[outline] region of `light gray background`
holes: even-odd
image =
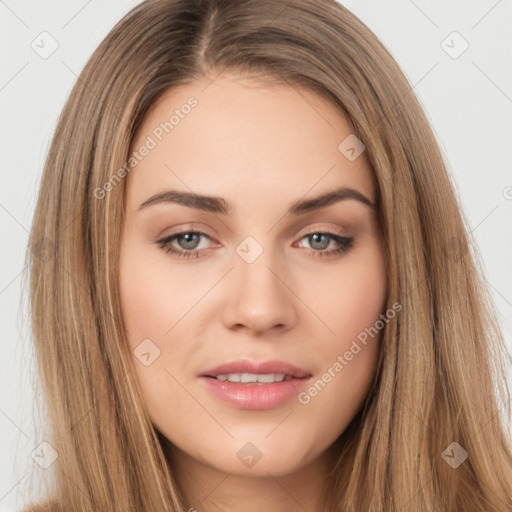
[[[401,0],[344,0],[343,4],[363,20],[380,38],[401,65],[426,111],[440,144],[472,231],[482,255],[486,280],[490,288],[510,352],[512,348],[512,170],[510,151],[512,144],[512,0],[453,1]],[[35,391],[31,389],[32,357],[27,315],[21,316],[21,282],[27,238],[44,161],[59,112],[86,60],[112,27],[136,2],[119,0],[103,2],[97,0],[35,1],[0,0],[1,75],[0,80],[1,135],[0,237],[3,245],[0,270],[0,313],[1,317],[0,372],[0,511],[19,511],[28,499],[30,477],[37,482],[43,470],[35,466],[30,454],[42,439],[36,439],[32,426],[32,406]],[[44,60],[31,47],[32,42],[49,49],[52,40],[39,35],[45,30],[59,43],[56,51]],[[454,58],[464,47],[464,39],[469,45],[468,50]]]

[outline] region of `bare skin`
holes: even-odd
[[[161,353],[147,366],[134,354],[134,366],[151,421],[169,442],[167,453],[180,479],[187,506],[201,512],[234,511],[324,511],[325,480],[330,467],[330,448],[361,407],[375,373],[381,333],[371,339],[336,372],[332,367],[365,329],[373,326],[385,309],[386,275],[376,210],[352,197],[299,215],[286,215],[289,205],[345,186],[356,190],[375,205],[375,186],[365,152],[351,162],[337,147],[353,130],[339,111],[325,99],[299,87],[264,85],[257,81],[224,75],[213,80],[169,89],[145,116],[132,147],[137,150],[151,136],[157,143],[127,176],[126,217],[119,265],[122,308],[132,351],[145,339],[152,354]],[[297,394],[279,406],[258,410],[239,408],[222,401],[203,384],[202,371],[239,358],[259,362],[279,358],[311,374],[300,400]],[[223,198],[234,206],[229,214],[206,211],[171,202],[161,202],[138,208],[153,195],[170,189]],[[198,104],[158,141],[153,131],[193,95]],[[156,243],[179,230],[205,234],[174,238],[169,246],[195,255],[181,259]],[[310,230],[353,240],[346,246],[329,236],[311,237]],[[260,460],[251,466],[239,454],[243,447]],[[260,249],[261,253],[251,263],[240,256]],[[307,390],[321,379],[325,386],[309,395]],[[323,377],[330,367],[330,379]],[[349,249],[334,253],[341,246]]]

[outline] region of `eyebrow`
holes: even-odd
[[[234,206],[223,198],[202,195],[174,190],[168,190],[163,192],[155,194],[141,204],[138,211],[152,205],[166,203],[177,203],[192,208],[214,213],[229,215],[234,211]],[[376,205],[369,200],[364,194],[350,187],[341,187],[313,198],[305,200],[300,200],[290,205],[285,215],[298,215],[320,209],[344,200],[356,200],[369,207],[376,210]]]

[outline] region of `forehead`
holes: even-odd
[[[260,81],[232,76],[220,76],[212,80],[205,80],[171,88],[160,97],[146,114],[133,141],[130,154],[146,146],[145,156],[138,161],[129,175],[130,198],[141,203],[148,195],[170,188],[226,197],[233,203],[239,202],[241,198],[264,194],[267,201],[275,195],[292,199],[306,195],[310,189],[313,195],[335,187],[346,186],[358,189],[374,202],[375,198],[372,173],[364,152],[355,160],[350,161],[340,149],[340,144],[349,137],[353,137],[354,129],[334,103],[312,91],[296,85],[266,84]]]

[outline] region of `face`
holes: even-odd
[[[139,155],[127,177],[126,216],[120,254],[119,274],[123,316],[128,332],[134,368],[152,422],[178,452],[208,467],[232,473],[285,475],[322,457],[360,409],[376,370],[380,334],[367,335],[385,309],[386,281],[382,244],[375,207],[376,193],[368,161],[350,136],[354,131],[334,105],[314,93],[298,87],[269,85],[224,74],[209,84],[205,81],[171,89],[148,111],[131,148]],[[326,201],[313,200],[342,188],[352,189]]]

